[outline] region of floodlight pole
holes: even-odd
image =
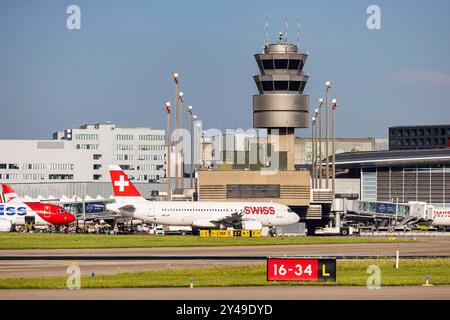
[[[314,116],[312,119],[312,152],[311,161],[312,165],[311,169],[312,181],[312,188],[314,189],[316,188],[316,184],[315,159],[315,130],[316,124],[315,126],[316,120]]]
[[[322,187],[322,142],[322,112],[323,98],[319,99],[319,115],[318,113],[319,121],[319,189],[323,188]]]
[[[192,106],[188,106],[188,111],[190,115],[190,189],[193,189],[193,151],[194,153],[193,140],[194,136],[193,129],[193,121]]]
[[[181,119],[181,123],[180,127],[181,131],[181,135],[177,135],[180,137],[181,143],[181,149],[180,153],[181,159],[181,171],[180,175],[181,179],[181,189],[184,193],[184,139],[183,135],[184,123],[184,96],[183,92],[180,92],[179,95],[181,103],[180,113]]]
[[[331,81],[327,81],[325,86],[326,96],[326,108],[325,106],[326,114],[326,144],[325,148],[326,154],[326,169],[325,173],[326,177],[326,189],[330,188],[329,187],[329,105],[328,96],[329,90],[331,87]]]
[[[179,86],[178,77],[179,79],[178,73],[173,73],[173,79],[175,83],[176,94],[175,99],[176,104],[175,105],[175,130],[176,134],[175,139],[176,139],[175,144],[175,180],[174,184],[175,184],[174,188],[178,190],[178,164],[179,160],[178,149],[178,129],[179,125],[178,112],[178,108],[179,90]]]
[[[171,130],[170,126],[171,122],[170,111],[170,102],[165,102],[165,107],[167,115],[167,146],[166,165],[167,187],[167,201],[171,201],[172,196],[171,195],[171,174],[170,170],[171,166]]]
[[[336,137],[335,130],[335,113],[337,105],[337,100],[333,98],[332,103],[332,188],[333,198],[335,195],[335,190],[336,192],[335,185],[335,177],[336,173],[335,166],[335,155],[336,151],[335,146],[335,135]]]

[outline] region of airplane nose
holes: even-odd
[[[70,223],[74,221],[75,220],[75,216],[73,214],[65,212],[67,213],[64,216],[64,220],[68,223]]]

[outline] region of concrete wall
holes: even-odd
[[[360,179],[337,179],[335,180],[336,192],[338,194],[356,194],[360,195]]]

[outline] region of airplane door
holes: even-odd
[[[44,218],[50,218],[51,214],[50,216],[50,206],[46,205],[44,207]]]
[[[155,209],[151,208],[152,209],[149,209],[147,214],[147,218],[149,221],[153,221],[156,220]]]

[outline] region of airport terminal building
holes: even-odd
[[[406,203],[410,201],[421,201],[441,207],[450,207],[450,148],[440,149],[398,150],[367,152],[344,153],[336,155],[337,183],[338,193],[347,194],[352,192],[346,188],[350,181],[356,181],[359,188],[358,192],[361,200],[366,201],[384,201]]]

